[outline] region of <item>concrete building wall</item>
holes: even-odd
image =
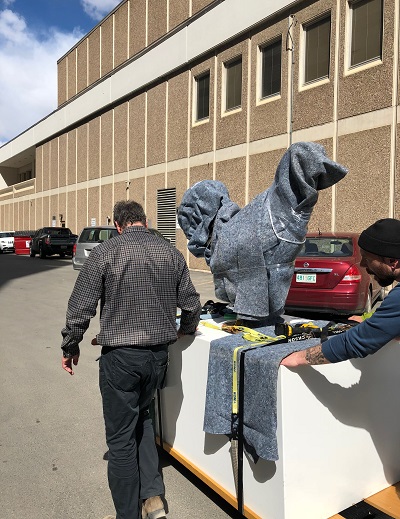
[[[321,192],[309,225],[309,231],[348,230],[359,231],[376,219],[387,216],[400,217],[397,183],[400,169],[398,120],[400,116],[398,79],[399,45],[397,39],[400,12],[394,0],[384,1],[383,59],[349,69],[347,65],[348,41],[348,9],[346,0],[318,0],[298,3],[293,9],[279,13],[217,48],[212,48],[199,58],[135,91],[59,135],[39,144],[36,151],[36,176],[33,193],[0,190],[0,209],[1,227],[27,224],[37,227],[51,224],[52,215],[63,214],[67,226],[77,233],[94,218],[100,223],[112,222],[112,207],[117,200],[133,198],[143,204],[152,226],[157,226],[157,190],[175,188],[178,205],[186,188],[203,179],[216,179],[226,183],[233,201],[243,206],[272,184],[278,163],[291,141],[309,140],[323,143],[329,156],[348,167],[350,174],[336,186]],[[64,103],[84,85],[87,71],[87,85],[91,85],[181,23],[212,3],[198,0],[178,1],[135,0],[124,2],[59,62],[59,100]],[[304,85],[304,27],[328,14],[331,20],[329,70],[328,77]],[[259,51],[264,45],[280,39],[282,43],[281,92],[262,99],[260,93],[261,68]],[[239,56],[242,61],[242,88],[241,105],[233,110],[225,110],[225,65]],[[210,77],[209,116],[196,122],[196,78],[209,71]],[[180,229],[176,229],[176,243],[188,259],[191,268],[205,269],[205,262],[187,253],[185,237]],[[296,16],[288,39],[289,14]],[[292,43],[294,50],[286,50],[287,41]]]

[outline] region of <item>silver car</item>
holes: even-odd
[[[100,243],[113,237],[119,234],[114,226],[92,226],[83,228],[74,246],[72,260],[73,269],[80,270],[93,248],[94,248]]]
[[[72,260],[73,269],[80,270],[93,248],[104,241],[114,237],[119,234],[114,226],[91,226],[83,228],[74,246]],[[155,229],[150,229],[148,230],[158,237],[165,239],[162,234]]]

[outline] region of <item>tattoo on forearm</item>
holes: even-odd
[[[328,362],[328,361],[323,354],[321,345],[317,345],[319,346],[312,347],[306,350],[305,358],[308,364],[312,365],[325,364]]]

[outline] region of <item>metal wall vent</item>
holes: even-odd
[[[176,188],[170,188],[166,189],[161,189],[157,190],[157,229],[164,237],[169,239],[171,244],[175,246],[176,244]]]

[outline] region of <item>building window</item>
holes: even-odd
[[[265,98],[273,95],[280,94],[281,86],[281,63],[282,45],[281,38],[273,43],[260,47],[261,59],[261,98]]]
[[[195,78],[195,85],[196,93],[195,91],[196,101],[196,121],[208,118],[209,116],[210,92],[210,73],[209,71]]]
[[[226,73],[225,77],[226,81],[226,98],[225,107],[226,111],[241,107],[242,87],[242,57],[236,59],[224,64]]]
[[[350,66],[354,66],[376,59],[381,59],[382,55],[383,14],[383,0],[362,0],[349,4],[351,16],[351,41]]]
[[[330,15],[304,27],[305,39],[305,57],[304,82],[307,83],[329,77],[330,53],[330,36],[331,22]]]

